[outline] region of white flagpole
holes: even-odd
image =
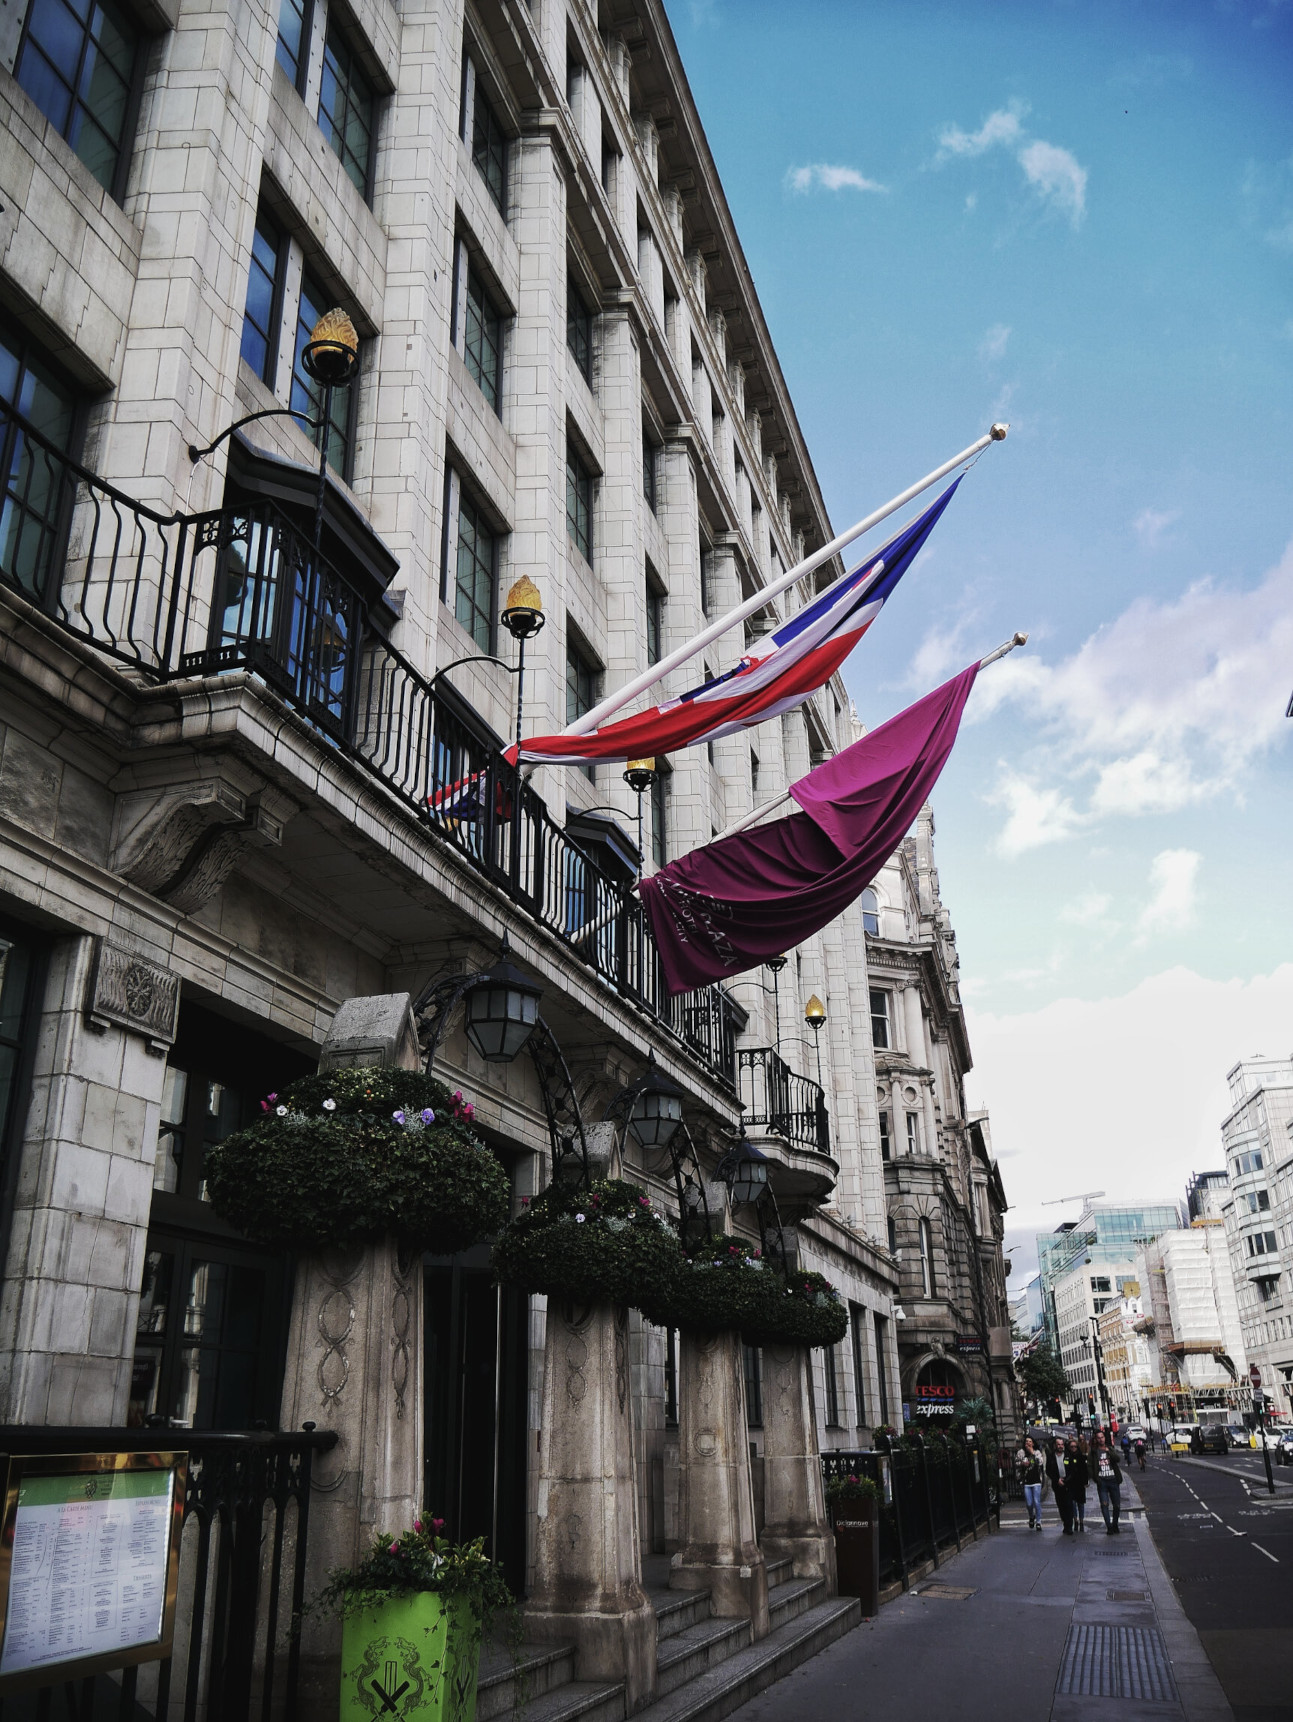
[[[749,813],[728,826],[715,841],[734,835],[750,827],[791,800],[791,794],[789,789],[776,798],[754,809]],[[979,668],[983,669],[1006,655],[1017,647],[1026,644],[1028,637],[1027,633],[1016,633],[1010,641],[1004,643],[980,660]]]
[[[837,554],[845,546],[992,443],[1005,439],[1009,425],[998,423],[968,447],[786,572],[778,579],[702,630],[700,634],[664,657],[561,731],[563,735],[588,734],[643,692],[704,649],[715,640]]]

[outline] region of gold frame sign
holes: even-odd
[[[16,1456],[9,1458],[0,1541],[0,1695],[168,1657],[172,1648],[188,1454],[181,1452],[103,1452],[62,1455]]]

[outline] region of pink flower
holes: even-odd
[[[646,1196],[639,1197],[639,1205],[645,1207],[649,1208],[650,1204],[649,1200]]]
[[[444,1527],[446,1521],[442,1518],[433,1518],[432,1523],[434,1531],[438,1534]]]
[[[389,1547],[389,1552],[393,1555],[398,1555],[399,1551],[399,1544],[398,1540],[393,1542]]]
[[[413,1528],[414,1532],[420,1534],[423,1529],[423,1523],[421,1519],[416,1519],[413,1523]]]
[[[277,1093],[271,1093],[266,1097],[270,1103],[276,1102],[278,1098]]]
[[[521,1198],[521,1204],[524,1206],[529,1206],[531,1199],[528,1195]]]

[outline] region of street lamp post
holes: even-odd
[[[789,959],[784,953],[767,959],[765,966],[772,972],[773,978],[775,1038],[774,1043],[776,1052],[780,1057],[780,1043],[781,1037],[779,995],[779,976],[786,966]]]
[[[817,994],[813,992],[805,1008],[805,1020],[813,1033],[816,1058],[818,1088],[823,1089],[820,1044],[820,1032],[826,1020],[826,1007]]]
[[[637,835],[639,859],[639,879],[644,868],[644,839],[643,810],[644,796],[654,785],[658,776],[654,758],[629,760],[622,775],[624,780],[637,796]]]

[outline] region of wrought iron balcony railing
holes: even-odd
[[[747,1126],[761,1126],[782,1135],[796,1147],[830,1154],[829,1118],[823,1090],[818,1083],[793,1071],[774,1048],[740,1048],[738,1052],[738,1094],[744,1106],[743,1122]]]
[[[670,999],[640,900],[558,825],[540,798],[373,626],[360,585],[273,503],[262,501],[197,515],[162,515],[101,481],[0,402],[0,580],[45,611],[55,622],[153,683],[248,668],[339,751],[368,771],[636,1007],[668,1029],[714,1074],[735,1089],[737,1007],[716,987]]]

